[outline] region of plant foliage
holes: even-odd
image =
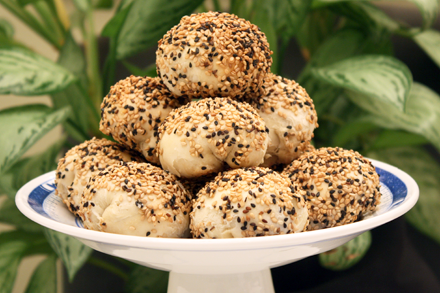
[[[162,35],[187,14],[206,11],[208,7],[228,11],[257,24],[266,35],[273,51],[273,72],[283,74],[284,57],[289,56],[288,45],[295,39],[307,64],[297,79],[313,99],[318,112],[320,128],[315,131],[315,146],[337,146],[354,149],[364,154],[398,166],[413,176],[420,186],[420,201],[407,216],[408,221],[423,233],[440,243],[440,224],[439,163],[423,148],[430,145],[440,151],[440,95],[423,84],[414,82],[409,68],[393,56],[392,36],[406,37],[416,43],[440,67],[440,32],[431,28],[439,12],[439,0],[410,0],[418,9],[424,21],[419,26],[413,27],[389,16],[373,3],[365,1],[311,0],[231,0],[227,3],[214,0],[149,0],[122,0],[100,35],[94,34],[94,10],[111,8],[114,4],[112,0],[74,0],[76,11],[68,18],[62,1],[0,0],[0,4],[60,52],[58,62],[50,61],[14,39],[14,28],[5,19],[0,19],[0,93],[11,95],[3,98],[11,99],[16,95],[34,96],[48,94],[52,101],[52,106],[33,104],[0,110],[0,190],[8,196],[0,208],[0,222],[11,225],[14,230],[0,233],[0,292],[11,292],[20,262],[27,255],[42,254],[48,256],[36,269],[27,287],[28,292],[55,292],[57,282],[55,264],[60,257],[67,269],[70,281],[89,258],[91,250],[73,238],[38,226],[19,213],[14,204],[15,193],[25,182],[56,167],[56,161],[62,151],[71,146],[68,141],[80,142],[95,136],[103,137],[98,128],[100,110],[99,106],[103,96],[116,81],[116,66],[120,63],[135,75],[155,75],[155,65],[142,69],[127,59],[155,46]],[[153,292],[155,287],[165,291],[168,274],[134,265],[128,275],[108,264],[102,265],[127,281],[127,292]],[[334,251],[320,256],[322,264],[331,269],[347,269],[361,259],[368,249],[371,241],[370,234],[366,233]],[[24,153],[45,134],[59,124],[63,126],[66,137],[39,154],[23,158]],[[98,37],[109,38],[110,48],[102,70],[99,65]],[[83,35],[84,47],[72,37],[72,27],[78,27]]]

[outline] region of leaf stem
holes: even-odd
[[[35,8],[35,9],[41,17],[45,24],[47,29],[51,30],[56,37],[58,43],[62,44],[64,42],[64,38],[65,32],[64,28],[61,26],[59,21],[57,21],[57,17],[53,12],[46,2],[42,1],[38,1],[33,4]]]
[[[18,5],[14,2],[9,0],[0,0],[0,3],[13,14],[20,19],[25,23],[38,34],[45,39],[55,47],[59,50],[61,47],[61,43],[58,43],[58,40],[54,36],[51,31],[46,28],[29,12],[25,9],[23,9]]]
[[[68,14],[63,0],[54,0],[54,4],[56,11],[59,20],[66,30],[68,30],[70,26],[70,22]]]
[[[87,72],[89,80],[89,93],[94,105],[94,109],[99,109],[102,97],[102,84],[100,73],[99,64],[97,39],[94,32],[94,23],[93,10],[89,8],[86,12],[86,20],[85,37],[84,35],[85,43],[85,49],[87,64]]]
[[[124,281],[128,281],[129,277],[128,274],[123,271],[112,264],[108,262],[102,260],[95,257],[91,256],[88,260],[87,262],[95,266],[106,270],[118,276],[124,280]]]

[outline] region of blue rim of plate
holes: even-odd
[[[380,176],[380,182],[387,187],[391,192],[393,196],[392,202],[388,209],[391,209],[397,206],[404,201],[408,193],[407,187],[403,181],[399,178],[393,174],[383,169],[376,167],[376,171]],[[43,205],[45,200],[51,193],[55,191],[56,187],[54,183],[54,178],[52,178],[39,185],[33,189],[28,198],[28,203],[33,210],[39,214],[50,219],[52,219],[44,209]],[[78,218],[75,218],[75,225],[82,228],[83,226],[81,222]]]

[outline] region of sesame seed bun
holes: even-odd
[[[208,98],[199,101],[195,101],[171,112],[159,129],[159,141],[157,145],[157,151],[160,162],[163,168],[180,177],[193,178],[224,170],[224,163],[233,168],[256,166],[262,163],[267,148],[268,138],[264,121],[258,116],[253,108],[246,103],[242,103],[226,98],[218,98],[212,99]]]
[[[193,208],[190,227],[194,238],[231,238],[252,237],[296,233],[303,231],[307,225],[308,213],[304,199],[299,196],[296,186],[287,178],[283,177],[278,173],[268,168],[256,167],[252,168],[236,169],[219,174],[214,181],[209,182],[197,195],[197,199],[193,200]]]
[[[104,139],[98,139],[94,138],[74,147],[67,152],[64,157],[59,160],[56,172],[55,183],[57,187],[55,194],[60,196],[70,211],[76,215],[80,205],[82,193],[90,178],[90,177],[111,165],[117,164],[121,161],[127,162],[134,161],[145,161],[139,153],[129,150],[126,146]]]
[[[155,237],[180,238],[189,236],[189,214],[191,206],[189,193],[183,187],[176,177],[148,163],[124,162],[111,166],[93,176],[84,191],[84,195],[79,213],[84,220],[84,226],[89,229],[105,232],[129,235]]]
[[[312,99],[309,96],[304,88],[294,81],[269,73],[265,80],[265,90],[266,94],[261,95],[255,98],[246,99],[253,107],[257,109],[257,113],[263,118],[269,131],[269,135],[270,139],[267,152],[263,166],[269,167],[275,164],[288,164],[304,152],[313,136],[314,129],[318,127],[317,116]]]
[[[229,13],[207,12],[183,17],[178,25],[169,30],[159,42],[156,54],[156,64],[158,73],[170,91],[179,96],[183,94],[191,96],[204,97],[227,96],[231,97],[240,96],[247,92],[259,92],[264,76],[269,72],[272,62],[271,53],[265,34],[256,26],[245,20]]]
[[[190,98],[183,96],[176,99],[163,84],[159,78],[143,77],[130,76],[120,81],[111,87],[109,94],[105,96],[101,106],[101,114],[100,129],[104,134],[112,136],[115,140],[141,152],[148,161],[154,163],[158,164],[158,159],[154,152],[156,145],[158,127],[168,114],[172,110],[181,106],[189,102]]]
[[[290,164],[282,173],[300,186],[301,195],[306,197],[309,211],[309,224],[306,230],[313,230],[344,225],[363,219],[364,215],[375,210],[380,201],[381,194],[379,188],[380,184],[379,177],[370,161],[355,151],[328,147],[330,148],[322,148],[304,154]]]

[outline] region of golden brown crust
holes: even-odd
[[[244,19],[228,13],[208,12],[183,17],[178,25],[169,30],[159,42],[156,58],[157,71],[170,90],[177,95],[183,94],[191,96],[202,97],[227,96],[233,97],[240,96],[246,92],[254,93],[259,91],[265,75],[270,69],[272,62],[271,53],[266,37],[257,26]]]
[[[267,146],[268,138],[264,121],[257,115],[255,110],[250,105],[232,100],[228,98],[218,98],[212,99],[209,98],[192,102],[187,105],[172,111],[159,128],[159,140],[157,144],[157,151],[163,168],[179,176],[193,178],[223,170],[223,161],[233,168],[255,166],[262,162]],[[193,170],[184,171],[183,163],[175,164],[175,159],[185,159],[185,164],[194,166]]]
[[[126,146],[104,139],[98,139],[94,138],[72,148],[66,153],[64,157],[59,160],[55,180],[57,187],[55,194],[59,195],[68,208],[72,213],[77,214],[78,209],[82,192],[90,177],[111,165],[117,164],[121,161],[135,161],[142,162],[144,160],[140,154],[127,148]]]
[[[104,134],[112,136],[115,140],[141,152],[147,160],[154,163],[158,163],[157,158],[154,153],[157,136],[157,129],[170,111],[183,105],[190,101],[189,97],[183,96],[177,98],[173,96],[163,84],[159,78],[143,77],[137,77],[133,75],[120,81],[111,87],[109,94],[105,96],[101,105],[101,114],[100,129]]]
[[[265,94],[257,96],[247,95],[241,100],[247,101],[252,106],[257,109],[258,114],[263,118],[269,131],[270,140],[264,166],[270,166],[276,164],[287,164],[304,152],[314,135],[313,130],[318,127],[317,118],[317,114],[312,100],[304,88],[294,81],[269,73],[265,79]]]
[[[111,166],[91,177],[84,191],[83,199],[78,213],[84,220],[85,227],[94,228],[100,231],[109,232],[129,230],[125,234],[156,237],[181,237],[188,234],[189,214],[191,207],[191,198],[189,194],[175,176],[163,170],[148,163],[128,162],[121,162],[120,164]],[[130,223],[137,223],[137,225],[124,227],[128,224],[115,220],[124,213],[124,218],[132,217]],[[110,216],[105,210],[109,208],[115,210]],[[104,196],[107,200],[98,199],[99,195]],[[106,217],[110,222],[106,222]]]
[[[309,210],[309,223],[308,230],[320,229],[348,224],[362,219],[366,213],[376,210],[381,198],[379,177],[370,161],[355,151],[328,147],[330,148],[321,148],[314,151],[305,153],[286,167],[282,174],[300,186],[302,196],[306,197]]]
[[[194,238],[225,238],[252,237],[294,233],[303,231],[307,222],[307,210],[304,199],[297,193],[297,186],[293,184],[291,180],[268,168],[255,167],[236,169],[221,173],[200,190],[193,202],[193,210],[191,214],[191,230]]]

